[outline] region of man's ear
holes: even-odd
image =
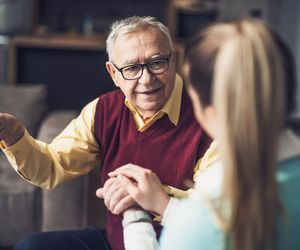
[[[106,62],[106,68],[111,77],[114,82],[114,83],[118,88],[119,86],[117,82],[117,76],[116,78],[117,71],[113,64],[110,62]]]
[[[183,64],[182,60],[180,60],[178,61],[177,55],[176,51],[174,51],[176,50],[172,51],[171,59],[171,63],[174,65],[177,72],[178,73],[181,75],[182,75],[182,70],[181,65]],[[182,64],[178,64],[179,61],[179,63],[182,62],[180,63]]]
[[[176,62],[177,58],[177,54],[175,49],[172,53],[173,53],[173,62],[177,63]]]

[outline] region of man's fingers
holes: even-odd
[[[103,194],[105,198],[107,191],[108,190],[110,189],[113,184],[114,186],[114,183],[118,180],[114,177],[113,177],[111,178],[110,178],[107,180],[106,181],[104,184],[103,189]]]
[[[113,188],[114,183],[117,182],[117,178],[111,178],[109,179],[105,182],[103,187],[102,188],[98,188],[96,191],[96,196],[102,199],[106,199],[104,198],[108,195],[107,194],[111,188],[112,186]]]
[[[132,198],[138,202],[137,200],[136,200],[139,189],[138,188],[133,181],[132,181],[128,178],[124,176],[120,176],[119,179],[119,180],[122,184],[124,188],[125,188]]]
[[[104,199],[103,188],[100,188],[96,190],[96,196],[99,198]]]
[[[122,198],[114,208],[113,213],[117,215],[122,213],[129,208],[137,204],[131,196],[127,194],[126,196]]]
[[[107,208],[112,212],[114,211],[116,206],[124,197],[128,195],[128,193],[126,189],[122,186],[121,185],[118,189],[113,192],[111,196],[110,196],[106,199],[107,201]]]
[[[106,206],[110,211],[111,209],[110,203],[112,198],[116,192],[120,189],[121,185],[120,183],[116,181],[114,184],[110,185],[108,189],[105,191],[104,196],[104,202]]]

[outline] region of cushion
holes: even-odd
[[[69,123],[72,119],[76,118],[77,114],[78,116],[78,111],[72,110],[60,110],[56,111],[53,111],[47,114],[47,115],[44,119],[39,129],[37,139],[47,143],[50,143],[54,137],[58,135]]]
[[[5,187],[0,184],[0,203],[1,207],[0,224],[0,247],[2,250],[1,246],[11,246],[13,245],[27,235],[36,231],[40,229],[39,223],[41,215],[41,201],[40,194],[41,190],[31,185],[21,190],[16,187],[12,188],[10,187]]]
[[[0,85],[0,112],[10,113],[20,119],[21,121],[31,134],[34,136],[36,135],[39,125],[45,113],[46,109],[46,94],[47,96],[46,86],[41,84],[37,85],[16,85],[12,86],[6,85]],[[17,183],[10,178],[12,178],[15,180],[20,179],[10,166],[6,158],[0,149],[0,178],[1,184],[5,183],[5,185],[11,182],[15,185]]]
[[[46,103],[47,93],[46,86],[41,84],[27,84],[25,85],[18,85],[10,86],[8,85],[0,86],[0,112],[9,113],[17,117],[21,121],[31,134],[35,136],[40,122],[47,108]]]
[[[11,246],[18,242],[25,236],[36,231],[40,230],[41,206],[42,208],[40,193],[40,189],[26,182],[22,178],[18,176],[10,165],[3,153],[1,151],[0,156],[0,226],[0,246]],[[24,216],[24,211],[26,211],[26,216]]]
[[[0,247],[6,245],[13,245],[26,235],[40,229],[41,225],[39,224],[40,220],[41,204],[40,189],[26,182],[20,177],[15,172],[8,162],[2,151],[0,151],[0,206],[1,210],[0,215]],[[46,101],[47,93],[45,85],[19,85],[11,86],[5,85],[0,86],[0,112],[4,112],[9,113],[17,117],[24,125],[32,135],[36,135],[38,128],[46,110]],[[23,215],[26,210],[26,216]]]

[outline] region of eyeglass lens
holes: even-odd
[[[164,58],[149,62],[145,64],[141,64],[133,65],[126,67],[122,69],[122,73],[125,79],[133,79],[141,77],[143,73],[143,69],[145,65],[146,66],[149,72],[153,74],[159,74],[164,72],[168,70],[168,58]]]

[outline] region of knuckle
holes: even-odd
[[[149,169],[145,169],[143,172],[143,176],[144,178],[148,178],[154,175],[154,172],[153,171]]]
[[[145,169],[145,172],[148,174],[153,174],[153,171],[150,169]]]
[[[151,172],[151,170],[146,169],[143,171],[143,175],[146,176],[150,174]]]

